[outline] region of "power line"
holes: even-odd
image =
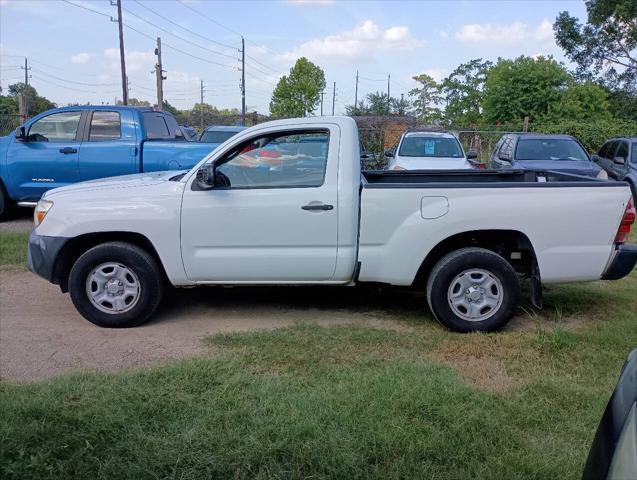
[[[77,4],[74,3],[68,0],[61,0],[64,2],[68,4],[94,13],[103,16],[112,20],[113,18],[111,15],[92,9],[83,5]]]
[[[34,78],[40,81],[54,85],[60,88],[86,93],[90,93],[94,94],[98,92],[92,91],[80,89],[78,89],[75,87],[68,86],[56,83],[44,78],[35,75]]]
[[[216,51],[189,40],[183,37],[169,31],[149,21],[138,15],[126,8],[122,7],[127,13],[152,26],[187,43],[217,55],[236,60],[236,56],[229,55],[221,52]]]
[[[186,8],[192,11],[198,15],[202,17],[227,30],[239,36],[242,36],[242,34],[233,29],[210,17],[194,8],[190,6],[185,4],[182,0],[175,0],[179,3]]]
[[[109,86],[114,86],[118,83],[93,83],[79,82],[55,76],[46,71],[39,68],[34,69],[48,76],[59,81],[65,82],[77,85],[94,87]]]
[[[201,35],[194,31],[187,28],[156,12],[150,8],[144,5],[137,0],[132,0],[136,3],[145,9],[168,22],[200,38],[205,40],[236,51],[238,47],[225,44],[216,40]]]

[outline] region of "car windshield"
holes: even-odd
[[[579,143],[571,139],[520,139],[518,142],[515,156],[516,160],[563,160],[588,161],[589,159],[586,153]]]
[[[222,143],[237,134],[239,132],[229,131],[222,131],[208,130],[203,132],[199,142],[212,143]]]
[[[407,136],[402,140],[398,155],[406,157],[431,157],[435,158],[450,157],[458,158],[463,156],[460,146],[455,138],[441,137],[413,136]]]

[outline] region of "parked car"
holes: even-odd
[[[201,134],[199,138],[199,142],[212,144],[213,148],[215,148],[246,128],[242,126],[208,126]]]
[[[619,379],[604,412],[593,441],[581,480],[624,480],[637,478],[637,349],[634,349],[629,355],[621,371]]]
[[[607,173],[609,177],[614,179],[628,182],[631,187],[634,199],[637,200],[637,137],[623,137],[608,140],[602,147],[598,153],[598,163]]]
[[[401,136],[397,148],[389,150],[385,153],[389,160],[387,168],[391,170],[434,170],[467,169],[474,168],[470,160],[477,158],[476,152],[470,152],[466,155],[457,137],[451,133],[447,132],[409,131]]]
[[[179,125],[179,128],[183,135],[186,141],[198,141],[198,136],[197,131],[193,128],[187,125]]]
[[[491,167],[496,169],[509,168],[540,170],[549,170],[586,176],[601,179],[607,179],[608,177],[605,171],[594,162],[595,158],[591,158],[579,141],[570,135],[555,135],[528,133],[512,133],[503,135],[496,145],[491,158]]]
[[[17,128],[14,133],[0,138],[0,219],[12,204],[33,207],[47,190],[85,180],[144,172],[184,169],[190,168],[210,152],[213,147],[203,144],[186,142],[173,116],[168,113],[146,108],[118,106],[75,106],[50,110],[36,116]]]
[[[189,171],[142,174],[86,182],[49,191],[38,204],[28,250],[29,269],[66,290],[80,313],[92,323],[106,327],[128,327],[140,324],[150,316],[160,302],[165,280],[176,287],[216,284],[292,284],[349,285],[367,282],[423,288],[434,316],[450,329],[461,331],[491,331],[503,327],[513,315],[520,295],[520,274],[531,278],[532,302],[541,305],[541,283],[622,279],[637,263],[637,247],[626,243],[635,214],[628,185],[553,172],[517,171],[378,171],[361,173],[358,131],[353,119],[346,117],[312,117],[267,122],[239,133]],[[507,204],[507,209],[484,209],[485,203]]]

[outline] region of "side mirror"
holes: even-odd
[[[215,188],[215,183],[214,179],[215,175],[215,171],[214,164],[210,163],[206,163],[198,169],[196,176],[196,183],[198,187],[202,190],[209,190]]]
[[[14,132],[15,138],[18,140],[23,140],[23,141],[27,139],[26,131],[24,126],[19,126]]]
[[[592,155],[591,156],[591,161],[596,162],[594,163],[599,163],[600,159],[599,155],[594,154]]]
[[[511,158],[509,154],[505,153],[499,153],[498,156],[499,160],[505,161],[506,162],[511,163]]]
[[[617,156],[614,159],[614,163],[621,164],[621,165],[625,165],[626,161],[627,160],[623,157]]]
[[[384,153],[386,157],[391,158],[395,156],[395,154],[394,149],[386,149]]]
[[[477,159],[478,157],[478,152],[475,150],[469,150],[466,155],[467,160]]]

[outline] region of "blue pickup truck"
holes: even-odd
[[[168,113],[146,108],[119,106],[74,106],[50,110],[35,116],[6,137],[0,137],[0,220],[12,205],[33,206],[47,190],[77,182],[99,178],[153,171],[189,169],[212,150],[216,146],[203,143],[186,141],[173,116]]]

